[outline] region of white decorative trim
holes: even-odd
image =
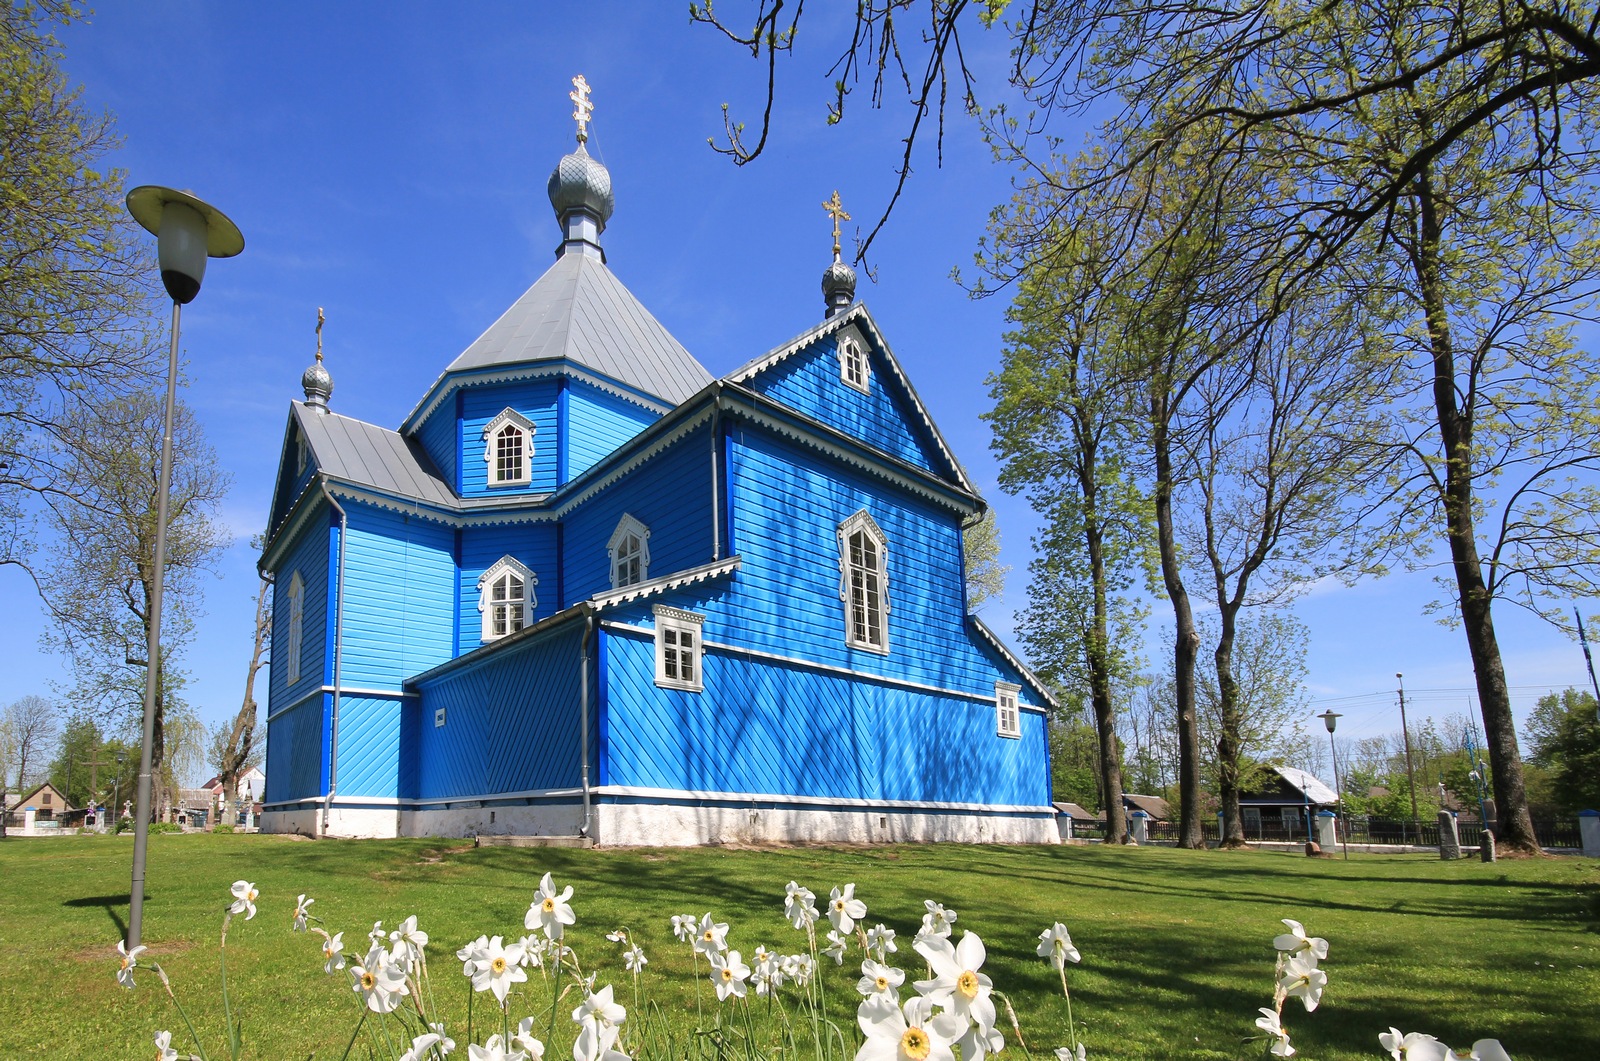
[[[531,419],[508,406],[487,423],[481,432],[485,443],[484,458],[486,465],[486,482],[488,487],[526,485],[531,482],[532,460],[535,454],[534,437],[537,432],[537,426]],[[499,435],[508,428],[513,429],[520,435],[521,454],[518,459],[521,472],[518,476],[507,478],[497,478],[500,458],[498,451]]]
[[[1020,739],[1021,735],[1018,694],[1022,686],[1009,682],[995,681],[996,732],[999,737]]]
[[[857,329],[852,326],[837,333],[836,339],[841,381],[847,386],[863,394],[871,395],[872,372],[869,355]]]
[[[629,513],[623,513],[607,543],[608,567],[612,589],[623,589],[649,581],[650,552],[649,541],[651,532],[643,523]],[[630,563],[636,561],[637,577],[619,577],[619,563]],[[623,552],[631,540],[633,547],[631,551]]]
[[[593,374],[565,359],[551,359],[544,361],[527,363],[520,367],[488,373],[473,369],[441,373],[418,404],[403,422],[399,433],[408,434],[442,405],[454,392],[469,381],[473,385],[500,384],[561,375],[583,382],[653,412],[664,415],[674,406],[650,399],[604,377]],[[429,399],[429,395],[452,375],[447,386]]]
[[[301,677],[303,647],[304,601],[305,583],[297,568],[292,574],[287,589],[288,624],[287,635],[285,678],[285,686],[297,683]]]
[[[1060,707],[1056,697],[1039,680],[1029,667],[1011,652],[993,631],[977,615],[969,614],[966,618],[976,629],[1026,681],[1044,700],[1051,707]]]
[[[660,687],[699,692],[703,690],[702,656],[703,652],[702,630],[705,616],[657,603],[652,610],[655,620],[655,684]],[[686,669],[689,677],[682,676]]]
[[[511,555],[505,555],[488,568],[477,580],[479,595],[478,609],[481,616],[481,641],[488,642],[498,640],[533,624],[537,600],[534,588],[538,583],[538,575]],[[493,632],[494,615],[493,610],[497,604],[510,605],[514,603],[521,603],[523,609],[521,623],[514,628],[509,628],[510,622],[508,618],[506,633],[497,634]],[[520,602],[513,601],[495,602],[489,599],[496,581],[512,574],[522,582],[523,592]]]
[[[562,500],[552,514],[562,518],[575,507],[597,494],[683,438],[711,419],[713,410],[709,407],[699,413],[690,417],[662,437],[637,453],[626,461],[571,496]]]
[[[742,558],[736,555],[726,560],[688,569],[666,576],[620,589],[595,594],[589,600],[589,604],[597,610],[601,610],[718,577],[738,570],[742,563]],[[638,628],[648,635],[653,632],[643,628]]]
[[[888,621],[891,608],[888,586],[888,547],[887,538],[864,507],[841,522],[836,531],[839,550],[839,598],[844,605],[843,614],[845,643],[850,647],[887,655],[890,651]],[[868,600],[863,600],[860,605],[871,628],[864,639],[856,635],[852,614],[856,607],[852,576],[853,566],[850,561],[850,539],[860,533],[874,544],[877,560],[870,571],[863,569],[861,576],[863,593],[869,593],[868,577],[877,579],[877,617],[872,618]]]

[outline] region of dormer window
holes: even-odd
[[[531,481],[531,461],[534,454],[533,437],[537,429],[532,421],[511,408],[506,408],[487,424],[483,432],[486,443],[484,457],[487,467],[487,481],[490,486],[525,485]]]
[[[477,580],[480,593],[479,609],[482,615],[482,640],[486,642],[497,640],[521,630],[531,622],[537,603],[533,588],[538,582],[537,575],[510,555],[502,557]]]
[[[625,514],[619,522],[608,543],[612,588],[621,588],[639,583],[647,580],[650,560],[649,545],[650,530],[629,514]]]
[[[842,381],[849,386],[863,393],[870,393],[870,366],[862,343],[854,335],[844,335],[839,339],[838,346]]]
[[[885,537],[866,511],[862,509],[840,524],[837,532],[840,551],[840,598],[844,605],[846,642],[850,647],[888,654],[887,623],[889,604],[887,589],[887,545]]]

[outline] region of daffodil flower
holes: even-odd
[[[1063,969],[1066,961],[1077,963],[1082,959],[1080,953],[1072,943],[1069,933],[1063,924],[1057,922],[1050,928],[1042,932],[1039,937],[1040,942],[1036,950],[1038,956],[1048,958],[1056,969]]]
[[[817,920],[818,912],[815,906],[815,893],[791,880],[786,887],[785,914],[795,929],[803,929]]]
[[[903,1007],[897,1007],[872,999],[863,1002],[858,1010],[858,1024],[865,1037],[855,1057],[855,1061],[955,1061],[952,1045],[965,1025],[951,1013],[945,1013],[930,1019],[921,999],[908,999]]]
[[[1067,1047],[1058,1048],[1054,1051],[1058,1061],[1086,1061],[1086,1050],[1084,1045],[1080,1042],[1075,1049]]]
[[[976,1024],[985,1035],[993,1029],[996,1016],[990,977],[978,972],[986,958],[986,950],[979,935],[966,931],[959,945],[952,947],[948,939],[936,937],[923,937],[914,948],[927,960],[935,979],[915,982],[915,988],[931,1002],[944,1007],[964,1021]]]
[[[1281,1018],[1277,1011],[1268,1007],[1260,1007],[1261,1016],[1256,1019],[1255,1024],[1275,1040],[1270,1049],[1274,1056],[1287,1058],[1293,1056],[1296,1051],[1290,1043],[1288,1034],[1281,1024]]]
[[[898,948],[895,942],[896,932],[881,923],[866,931],[867,946],[874,954],[878,961],[882,962],[886,960],[887,954],[896,952]]]
[[[148,948],[143,945],[134,946],[131,950],[126,949],[126,941],[119,941],[116,948],[120,958],[120,965],[116,977],[118,983],[125,988],[131,989],[136,986],[132,974],[137,965],[137,956]]]
[[[905,974],[902,970],[890,967],[874,960],[869,959],[862,962],[862,975],[857,984],[858,991],[865,997],[882,996],[898,1005],[899,998],[898,990],[904,981]]]
[[[833,959],[837,965],[842,965],[843,959],[847,946],[847,940],[839,931],[830,929],[826,937],[826,945],[820,952],[823,956]]]
[[[423,1061],[435,1045],[439,1043],[441,1038],[437,1033],[430,1032],[413,1038],[410,1048],[399,1056],[398,1061]]]
[[[635,945],[624,954],[624,960],[625,970],[631,973],[639,973],[649,961],[640,947]]]
[[[1316,957],[1303,953],[1290,959],[1285,963],[1279,976],[1278,985],[1289,997],[1300,997],[1308,1013],[1316,1009],[1327,982],[1327,975],[1316,967]]]
[[[924,901],[926,912],[922,919],[921,935],[929,935],[937,937],[947,937],[951,934],[953,923],[959,918],[955,910],[947,910],[943,905],[929,900]]]
[[[681,942],[691,942],[696,934],[698,920],[693,914],[684,914],[680,915],[673,915],[671,919],[672,930],[676,939]]]
[[[256,901],[259,897],[259,893],[254,884],[244,880],[239,880],[232,885],[231,890],[234,899],[229,908],[229,914],[236,915],[244,911],[246,920],[253,918],[256,912]]]
[[[829,921],[837,932],[846,935],[853,931],[856,921],[865,918],[867,911],[866,905],[860,900],[854,898],[855,883],[846,884],[843,889],[837,887],[833,888],[830,894],[828,914]]]
[[[542,878],[534,899],[525,918],[525,927],[530,930],[541,928],[550,940],[560,940],[563,936],[565,926],[575,924],[575,915],[568,901],[573,896],[573,889],[570,885],[557,894],[551,873],[546,873]]]
[[[334,971],[345,968],[345,958],[343,954],[342,931],[325,940],[322,950],[325,960],[324,973],[331,975]]]
[[[1282,919],[1283,924],[1291,930],[1287,933],[1278,935],[1273,942],[1275,949],[1281,953],[1292,956],[1310,953],[1318,961],[1326,959],[1329,947],[1327,939],[1315,937],[1308,937],[1301,922],[1290,919]]]
[[[712,915],[708,912],[702,918],[697,926],[694,941],[694,950],[708,956],[715,953],[720,953],[726,949],[726,936],[728,929],[728,923],[712,922]]]
[[[411,915],[404,920],[399,928],[388,935],[391,945],[391,954],[396,961],[407,965],[424,960],[424,949],[430,938],[428,933],[419,929],[416,915]]]
[[[730,995],[741,998],[746,997],[746,982],[750,975],[750,967],[742,961],[740,951],[731,951],[725,955],[720,952],[708,955],[708,961],[711,967],[710,977],[716,989],[719,1001],[725,1001]]]
[[[490,1036],[484,1045],[469,1044],[468,1053],[470,1061],[527,1061],[526,1055],[520,1050],[507,1050],[499,1034]]]
[[[456,958],[463,963],[463,975],[470,977],[475,973],[477,963],[484,955],[488,948],[489,940],[487,936],[483,935],[459,949],[456,953]]]
[[[1443,1061],[1447,1056],[1446,1046],[1433,1036],[1415,1032],[1402,1034],[1398,1029],[1391,1026],[1388,1032],[1379,1034],[1380,1045],[1389,1052],[1394,1061]]]
[[[618,1030],[614,1025],[592,1022],[583,1025],[573,1044],[572,1053],[574,1061],[630,1061],[626,1054],[612,1049],[618,1036]]]
[[[297,896],[297,902],[293,917],[292,930],[296,932],[303,932],[307,930],[308,909],[316,900],[310,899],[304,894]]]
[[[1498,1040],[1492,1039],[1482,1039],[1476,1041],[1469,1050],[1451,1050],[1448,1056],[1459,1061],[1510,1061],[1509,1055]]]
[[[622,1024],[626,1018],[626,1008],[614,1001],[613,989],[611,985],[607,985],[590,994],[572,1012],[572,1020],[577,1023],[596,1022],[614,1026]]]
[[[354,979],[353,990],[363,995],[365,1003],[372,1012],[383,1014],[392,1012],[400,1006],[402,997],[409,994],[404,973],[393,964],[387,952],[380,946],[374,945],[360,965],[351,965],[350,970]]]
[[[534,1017],[528,1017],[519,1022],[516,1033],[511,1037],[511,1045],[526,1054],[530,1061],[542,1061],[545,1049],[542,1041],[534,1037],[532,1033],[535,1022]]]
[[[159,1031],[154,1034],[154,1044],[157,1050],[156,1061],[178,1061],[180,1056],[176,1050],[171,1047],[171,1031]]]
[[[438,1051],[442,1055],[448,1055],[456,1050],[456,1042],[446,1034],[445,1024],[441,1022],[433,1022],[428,1025],[430,1031],[439,1036]]]
[[[494,994],[498,1002],[503,1006],[512,983],[526,982],[527,974],[521,967],[522,955],[521,947],[516,944],[505,946],[500,935],[491,938],[480,956],[473,961],[472,986],[477,991],[489,990]]]

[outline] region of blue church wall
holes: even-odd
[[[327,644],[331,629],[329,608],[329,579],[332,550],[337,544],[337,524],[330,528],[327,519],[328,506],[321,504],[320,511],[304,524],[298,540],[280,561],[274,574],[273,595],[272,636],[278,655],[274,666],[269,668],[269,711],[285,707],[327,683],[330,660]],[[289,589],[295,571],[299,573],[304,585],[299,678],[293,684],[289,682]]]
[[[531,621],[546,618],[562,608],[559,598],[557,534],[555,523],[524,523],[510,525],[470,526],[460,531],[459,622],[455,654],[459,655],[482,645],[482,614],[479,608],[481,596],[478,579],[492,566],[507,555],[524,564],[539,577],[534,590],[536,605]]]
[[[373,687],[398,690],[404,679],[452,658],[455,629],[456,574],[453,531],[446,526],[414,516],[347,501],[349,539],[345,559],[341,685],[348,687]]]
[[[415,755],[400,754],[408,742],[403,731],[404,702],[400,696],[384,697],[346,695],[340,697],[337,743],[337,794],[341,797],[399,798],[415,790]]]
[[[567,450],[566,482],[577,477],[659,418],[659,414],[611,393],[575,380],[568,383],[565,441]]]
[[[464,665],[420,686],[421,702],[409,701],[406,709],[415,711],[416,798],[423,801],[501,793],[577,787],[580,783],[580,649],[582,622],[576,622],[496,653],[482,663]],[[435,725],[435,711],[444,710],[444,725]],[[591,677],[591,712],[598,708]],[[591,675],[599,671],[591,662]]]
[[[515,383],[469,387],[460,392],[460,421],[461,459],[459,493],[464,497],[502,496],[553,491],[557,485],[558,426],[557,409],[560,379],[549,377]],[[484,458],[486,444],[483,429],[506,408],[511,408],[535,423],[530,483],[523,486],[491,488],[488,484],[488,466]]]
[[[581,600],[611,588],[608,543],[622,515],[630,514],[649,529],[650,577],[657,577],[709,562],[712,556],[711,462],[709,425],[702,425],[571,510],[564,520],[564,589],[568,602]]]
[[[285,712],[269,716],[267,726],[267,746],[270,752],[264,801],[269,803],[289,800],[315,798],[325,793],[326,778],[324,774],[328,696],[316,695]]]
[[[734,425],[730,453],[731,550],[743,559],[726,607],[707,614],[705,639],[992,698],[995,679],[1021,682],[1013,667],[1000,668],[978,648],[965,626],[960,515],[753,426]],[[888,655],[852,648],[845,643],[844,605],[840,598],[838,524],[864,508],[886,536],[888,561]],[[1037,706],[1037,698],[1026,686],[1018,699]]]
[[[446,482],[459,494],[461,488],[460,473],[462,450],[458,425],[460,391],[433,411],[417,430],[415,436]],[[480,439],[479,453],[482,448]]]
[[[1020,739],[997,737],[994,702],[954,697],[764,661],[713,648],[702,659],[703,693],[657,688],[654,683],[654,647],[652,638],[622,630],[606,630],[606,710],[602,784],[682,790],[807,796],[824,798],[1044,806],[1050,801],[1043,715],[1023,711]]]
[[[837,332],[750,378],[746,384],[752,389],[881,450],[923,469],[944,473],[943,461],[933,456],[938,452],[911,403],[904,397],[885,359],[866,341],[871,367],[870,393],[865,394],[842,382],[838,352]]]

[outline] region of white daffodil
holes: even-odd
[[[943,905],[925,899],[926,912],[923,916],[921,934],[937,937],[948,937],[951,933],[953,924],[959,917],[954,910],[947,910]]]
[[[1261,1016],[1256,1019],[1255,1024],[1275,1040],[1270,1048],[1273,1055],[1286,1058],[1294,1055],[1296,1051],[1290,1043],[1288,1034],[1281,1024],[1280,1016],[1276,1010],[1268,1007],[1260,1007]]]
[[[534,1037],[532,1033],[536,1018],[528,1017],[519,1022],[516,1033],[511,1037],[511,1045],[526,1054],[530,1061],[542,1061],[545,1049],[542,1041]]]
[[[490,1036],[483,1046],[469,1043],[468,1054],[470,1061],[527,1061],[526,1055],[520,1050],[506,1048],[501,1036],[497,1034]]]
[[[396,959],[408,963],[413,961],[420,962],[424,957],[424,948],[429,941],[429,934],[419,929],[416,916],[411,914],[402,922],[399,928],[389,934],[392,952]]]
[[[612,1049],[618,1037],[618,1029],[613,1025],[587,1021],[581,1028],[573,1044],[572,1055],[575,1061],[630,1061],[626,1054]]]
[[[797,987],[805,987],[810,983],[815,973],[815,965],[810,954],[795,954],[785,959],[784,973],[794,982]]]
[[[792,880],[786,887],[785,914],[795,929],[803,929],[817,920],[819,913],[815,905],[815,894]]]
[[[1069,933],[1063,924],[1057,922],[1050,928],[1042,932],[1039,937],[1040,941],[1036,951],[1039,956],[1048,958],[1052,965],[1058,969],[1063,969],[1066,961],[1077,963],[1082,959],[1080,953],[1072,943]]]
[[[521,966],[522,950],[518,944],[504,945],[501,936],[493,936],[487,946],[473,964],[472,983],[474,989],[478,991],[490,990],[503,1006],[512,983],[526,982],[527,975]]]
[[[546,873],[542,878],[534,899],[525,918],[525,927],[530,930],[541,928],[550,940],[562,940],[565,926],[575,924],[575,915],[568,901],[573,896],[573,889],[570,885],[557,894],[551,873]]]
[[[456,952],[456,956],[463,964],[463,975],[470,977],[476,972],[477,962],[483,958],[489,943],[488,937],[484,935],[465,945]]]
[[[392,1012],[400,1006],[402,997],[410,994],[403,971],[393,964],[387,952],[380,946],[374,945],[360,965],[351,965],[350,970],[354,979],[353,990],[363,995],[365,1003],[372,1012],[383,1014]]]
[[[1274,948],[1281,953],[1292,956],[1308,953],[1318,960],[1326,959],[1329,945],[1327,940],[1319,937],[1308,937],[1301,922],[1291,919],[1282,919],[1282,923],[1289,928],[1289,932],[1276,936],[1273,942]]]
[[[730,995],[741,998],[745,997],[747,991],[746,984],[751,972],[750,967],[741,960],[740,952],[735,950],[724,955],[720,952],[708,954],[708,961],[711,967],[710,977],[716,989],[719,1001],[725,1001]]]
[[[698,920],[693,914],[672,915],[671,922],[672,930],[675,938],[681,942],[691,942],[696,935]]]
[[[244,912],[246,921],[253,918],[256,912],[256,901],[259,897],[259,893],[254,884],[244,880],[239,880],[232,885],[231,890],[234,900],[229,907],[229,913],[235,915]]]
[[[848,943],[847,939],[836,930],[830,929],[826,937],[826,945],[819,952],[825,957],[832,958],[837,965],[842,965],[843,959]]]
[[[726,949],[726,936],[728,929],[728,923],[713,922],[712,916],[708,911],[697,925],[694,940],[694,950],[708,956],[715,953],[720,953]]]
[[[371,945],[379,946],[383,946],[387,939],[387,934],[384,930],[382,920],[374,922],[373,928],[368,932],[368,938]]]
[[[334,972],[345,967],[345,958],[343,952],[342,931],[325,940],[322,950],[325,960],[324,972],[330,975]]]
[[[1278,981],[1279,986],[1288,996],[1300,998],[1308,1012],[1316,1009],[1327,982],[1327,975],[1316,967],[1316,958],[1308,954],[1300,954],[1288,960],[1284,965]]]
[[[853,930],[856,921],[865,918],[867,910],[863,901],[854,898],[855,883],[851,882],[842,889],[834,887],[830,894],[828,913],[829,921],[837,932],[847,935]]]
[[[613,1026],[621,1025],[626,1020],[626,1008],[614,1001],[612,985],[607,985],[588,995],[572,1013],[572,1020],[581,1025],[588,1023],[597,1023]]]
[[[869,959],[862,962],[862,976],[857,983],[858,991],[865,997],[870,998],[876,995],[883,996],[898,1006],[898,990],[904,981],[905,973],[901,970]]]
[[[936,937],[925,937],[917,942],[915,949],[927,960],[934,975],[934,980],[915,982],[916,989],[934,1003],[942,1006],[962,1019],[974,1023],[985,1036],[993,1029],[996,1015],[990,978],[979,971],[986,957],[986,950],[979,935],[966,931],[958,946],[952,947],[948,939]]]
[[[181,1057],[176,1050],[171,1047],[171,1031],[159,1031],[154,1034],[154,1044],[157,1049],[156,1061],[177,1061]]]
[[[308,898],[304,893],[297,897],[297,901],[293,917],[292,930],[296,932],[303,932],[307,930],[308,909],[316,900]]]
[[[985,1056],[999,1053],[1004,1047],[1004,1035],[998,1027],[990,1029],[986,1032],[975,1025],[969,1025],[954,1044],[963,1061],[981,1061]]]
[[[1444,1044],[1431,1035],[1416,1032],[1402,1034],[1398,1029],[1391,1026],[1388,1032],[1379,1034],[1380,1043],[1390,1054],[1394,1061],[1444,1061],[1448,1055],[1448,1051]]]
[[[1510,1061],[1509,1055],[1498,1040],[1492,1039],[1482,1039],[1474,1042],[1470,1050],[1451,1050],[1448,1056],[1459,1061]]]
[[[648,959],[640,947],[634,944],[624,955],[625,970],[631,973],[639,973],[648,962]]]
[[[440,1036],[436,1033],[430,1032],[413,1038],[410,1048],[399,1056],[398,1061],[423,1061],[434,1046],[440,1042]]]
[[[443,1056],[447,1056],[456,1050],[456,1042],[446,1034],[445,1024],[441,1022],[433,1022],[428,1024],[429,1030],[439,1036],[437,1047],[437,1052]]]
[[[896,952],[898,948],[896,942],[896,932],[881,923],[866,931],[867,948],[873,952],[878,961],[885,961],[888,954]]]
[[[1075,1049],[1066,1047],[1058,1048],[1054,1051],[1058,1061],[1086,1061],[1086,1050],[1084,1044],[1080,1042]]]
[[[865,1037],[855,1057],[855,1061],[954,1061],[953,1043],[963,1029],[963,1023],[951,1013],[945,1013],[930,1019],[920,999],[909,999],[903,1008],[883,1004],[881,1000],[868,999],[858,1008],[858,1024]]]
[[[133,976],[133,971],[137,966],[137,956],[148,948],[143,945],[134,946],[130,951],[126,947],[126,941],[119,941],[116,948],[120,958],[120,965],[116,977],[118,983],[125,988],[131,989],[135,987]]]

